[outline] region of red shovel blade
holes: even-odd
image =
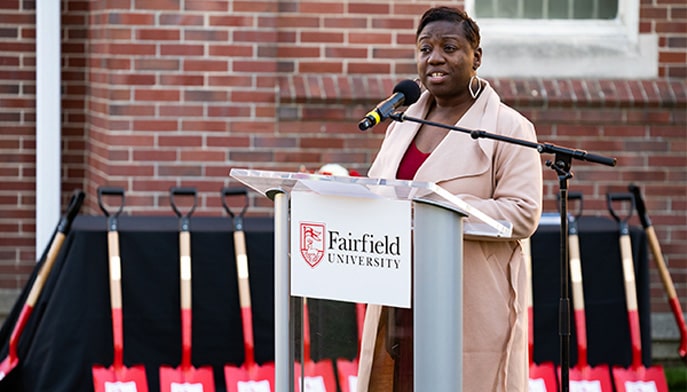
[[[553,364],[548,362],[539,364],[532,362],[529,367],[529,375],[528,388],[530,392],[557,392],[557,387],[556,372]]]
[[[578,366],[569,369],[569,375],[570,389],[573,391],[598,392],[613,392],[612,382],[610,378],[610,369],[604,365],[594,366],[596,367],[586,366],[582,367]]]
[[[14,356],[7,356],[0,364],[0,380],[4,379],[7,375],[11,371],[15,368],[18,362],[18,357]]]
[[[351,361],[340,359],[336,361],[339,384],[341,388],[342,392],[355,392],[357,383],[358,368],[359,364],[357,359]]]
[[[302,366],[299,362],[294,365],[295,390],[297,392],[336,392],[336,378],[334,374],[333,364],[328,360],[323,360],[318,362],[311,361],[305,362]],[[303,380],[301,389],[301,374],[303,374]]]
[[[648,368],[642,366],[626,368],[616,367],[613,368],[613,376],[617,392],[669,392],[663,369],[659,364]]]
[[[145,370],[143,366],[139,365],[128,367],[120,367],[116,370],[114,366],[107,368],[103,366],[95,365],[92,370],[93,375],[94,387],[95,392],[148,392],[147,380]]]
[[[227,366],[224,367],[225,378],[226,382],[227,392],[274,392],[275,374],[275,368],[273,363],[265,363],[262,366],[255,364],[247,368],[244,366],[239,367]]]
[[[214,392],[215,389],[213,372],[211,366],[204,366],[199,368],[189,367],[184,368],[182,367],[174,368],[167,366],[161,366],[160,371],[160,392]]]

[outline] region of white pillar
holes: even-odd
[[[40,257],[47,246],[61,214],[60,196],[61,192],[61,54],[60,40],[61,34],[60,7],[61,1],[36,1],[36,165],[36,257]]]

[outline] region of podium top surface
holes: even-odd
[[[492,237],[510,237],[512,233],[512,223],[496,220],[446,190],[433,182],[429,182],[361,177],[335,176],[296,172],[265,171],[233,168],[230,172],[230,176],[266,197],[271,197],[272,192],[279,192],[290,193],[294,191],[312,192],[323,195],[332,196],[371,198],[381,198],[397,200],[406,200],[434,204],[475,219],[464,223],[464,233],[474,235]]]

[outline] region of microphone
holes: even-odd
[[[412,80],[407,79],[400,82],[394,87],[393,94],[388,98],[381,102],[360,121],[358,127],[362,132],[376,125],[387,118],[399,107],[404,105],[406,106],[410,105],[418,100],[421,94],[420,87]]]

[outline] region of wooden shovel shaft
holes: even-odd
[[[254,353],[254,340],[252,318],[252,314],[249,279],[249,272],[246,249],[245,234],[241,229],[234,231],[234,243],[239,293],[239,301],[241,310],[244,341],[245,361],[245,366],[251,367],[255,364]]]
[[[680,304],[669,272],[666,265],[653,225],[646,209],[640,188],[632,183],[629,187],[630,192],[634,195],[635,201],[635,206],[639,215],[641,223],[645,230],[654,259],[655,264],[658,270],[665,290],[668,297],[668,301],[680,332],[681,340],[678,350],[679,356],[685,361],[687,361],[687,328]]]
[[[117,369],[123,366],[123,327],[122,304],[121,277],[121,263],[119,245],[119,237],[117,231],[108,231],[109,276],[110,290],[110,297],[112,316],[113,339],[114,345],[114,354],[113,367]]]
[[[585,367],[589,364],[587,358],[588,348],[586,330],[586,320],[581,262],[579,240],[578,234],[569,234],[569,255],[570,273],[572,285],[572,291],[574,314],[578,352],[578,359],[577,366],[581,368]]]
[[[687,359],[687,327],[671,276],[668,270],[653,226],[649,225],[645,229],[654,260],[668,298],[671,309],[679,329],[681,338],[681,343],[678,349],[681,358]]]
[[[620,245],[625,291],[626,303],[628,314],[629,327],[632,349],[632,366],[636,369],[641,367],[641,341],[636,288],[634,269],[634,263],[632,257],[631,241],[629,234],[621,234],[620,239]]]
[[[46,256],[46,260],[39,270],[20,314],[17,322],[11,334],[8,354],[10,358],[16,358],[18,341],[22,333],[40,295],[53,266],[62,245],[67,235],[61,232],[57,232]]]
[[[180,284],[182,335],[182,358],[181,365],[183,369],[189,368],[191,363],[191,348],[192,328],[191,313],[192,309],[191,278],[191,263],[190,240],[190,232],[186,231],[179,232],[180,254]]]

